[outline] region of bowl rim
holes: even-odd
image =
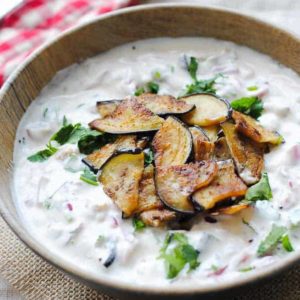
[[[3,218],[10,228],[25,245],[45,261],[75,278],[80,279],[87,283],[95,284],[101,287],[108,289],[130,292],[134,294],[161,295],[165,295],[186,296],[224,292],[232,289],[244,287],[272,277],[290,268],[296,263],[300,263],[300,251],[291,254],[274,264],[235,279],[203,286],[171,285],[150,287],[146,286],[130,284],[125,282],[114,282],[115,278],[108,278],[103,274],[98,275],[89,273],[88,271],[78,270],[74,264],[63,259],[51,252],[47,251],[47,248],[40,244],[30,232],[21,227],[21,223],[16,222],[9,209],[0,198],[0,216]],[[228,14],[234,16],[241,16],[250,21],[276,30],[300,43],[300,38],[296,35],[271,23],[269,23],[248,15],[231,9],[212,6],[205,6],[192,3],[161,3],[159,4],[147,4],[124,8],[94,18],[77,25],[67,30],[52,38],[39,47],[28,56],[20,66],[18,66],[5,82],[0,91],[0,106],[5,95],[14,81],[18,76],[27,66],[31,62],[40,54],[54,43],[60,40],[78,30],[92,24],[100,22],[105,19],[137,11],[158,9],[165,8],[193,8],[201,10],[212,11]],[[12,199],[14,199],[12,188],[12,173],[10,177]],[[20,220],[23,217],[19,216]]]

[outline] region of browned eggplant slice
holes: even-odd
[[[156,227],[162,227],[166,225],[170,222],[175,220],[177,217],[176,213],[167,209],[155,209],[151,210],[145,211],[140,214],[140,218],[147,226]]]
[[[209,126],[219,124],[223,122],[229,118],[231,113],[231,108],[229,104],[226,100],[211,94],[201,93],[203,94],[197,94],[185,97],[179,99],[189,104],[196,106],[196,109],[185,115],[182,118],[186,123],[190,125]]]
[[[217,212],[221,214],[230,215],[236,214],[237,213],[241,211],[250,207],[250,205],[246,204],[240,204],[242,203],[226,207],[220,208]]]
[[[155,175],[155,183],[158,195],[166,206],[175,211],[183,213],[192,214],[195,212],[194,207],[189,198],[192,193],[201,187],[208,185],[214,178],[217,172],[217,164],[213,161],[203,161],[199,162],[176,166],[157,167]]]
[[[146,167],[143,172],[142,178],[140,182],[139,189],[139,197],[138,206],[136,210],[136,213],[140,213],[144,211],[156,209],[161,208],[163,208],[163,205],[161,201],[157,195],[156,192],[154,180],[154,168],[152,164]]]
[[[281,144],[283,140],[282,136],[281,136],[276,132],[271,131],[266,129],[262,126],[254,119],[251,117],[236,111],[234,111],[232,115],[233,118],[236,124],[237,131],[243,134],[253,140],[259,143],[270,143],[276,145]]]
[[[191,133],[186,125],[176,118],[169,116],[155,135],[152,142],[153,149],[155,153],[154,158],[156,166],[168,166],[181,165],[185,163],[192,157],[193,153],[193,144],[192,137]]]
[[[214,146],[215,144],[214,151],[214,156],[215,160],[219,161],[231,159],[232,158],[230,152],[230,150],[227,144],[226,139],[225,137],[222,137],[215,141]]]
[[[236,130],[235,125],[229,122],[224,122],[221,126],[224,132],[227,143],[230,150],[231,155],[235,163],[239,175],[243,180],[248,185],[256,183],[260,179],[261,175],[264,165],[264,161],[263,157],[265,148],[264,144],[257,143],[240,134]]]
[[[215,142],[219,137],[219,133],[221,129],[219,125],[212,125],[214,126],[210,126],[203,128],[202,128],[204,132],[211,142]]]
[[[144,153],[142,152],[139,154],[122,153],[111,158],[103,167],[102,172],[98,180],[103,184],[104,192],[111,198],[124,214],[126,217],[131,216],[138,207],[139,191],[139,183],[142,177],[143,172],[144,168]]]
[[[135,98],[137,101],[142,104],[154,113],[161,116],[170,114],[175,115],[179,115],[184,114],[190,112],[194,109],[195,109],[195,105],[186,103],[186,102],[179,100],[178,100],[172,96],[168,95],[161,95],[146,93],[145,93]]]
[[[134,152],[138,148],[136,140],[138,138],[134,135],[125,135],[117,138],[117,140],[113,143],[107,144],[100,149],[85,157],[82,161],[91,169],[95,172],[95,173],[99,171],[104,164],[118,151],[129,151]]]
[[[214,151],[214,143],[210,142],[208,138],[202,130],[201,128],[195,126],[189,128],[192,134],[194,151],[194,155],[195,161],[208,160],[212,158]]]
[[[218,162],[218,171],[216,176],[212,182],[208,186],[198,189],[192,196],[192,200],[195,205],[195,207],[202,211],[203,210],[208,210],[214,207],[216,203],[227,199],[232,197],[243,196],[247,192],[247,187],[240,178],[236,175],[234,165],[231,159],[227,161]]]
[[[121,103],[122,100],[109,100],[107,101],[98,101],[96,105],[97,109],[97,110],[102,118],[104,118],[112,114],[120,103]]]
[[[140,132],[156,131],[163,125],[164,120],[158,116],[154,114],[144,106],[136,101],[135,99],[131,99],[122,101],[117,107],[112,114],[102,119],[97,119],[91,122],[89,125],[92,129],[98,130],[102,132],[106,132],[116,134],[120,134]]]

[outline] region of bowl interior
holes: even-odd
[[[220,10],[200,7],[193,5],[156,5],[133,8],[110,14],[67,32],[52,42],[37,51],[11,76],[2,89],[0,95],[0,138],[1,142],[0,155],[0,200],[1,213],[12,228],[23,241],[36,252],[52,263],[78,278],[84,278],[85,282],[109,286],[114,284],[101,279],[82,274],[75,269],[65,264],[57,258],[53,257],[26,232],[17,214],[10,187],[12,161],[15,133],[20,120],[26,109],[31,102],[58,71],[72,64],[122,44],[146,38],[163,37],[200,36],[217,38],[230,41],[247,46],[269,55],[281,63],[300,73],[300,42],[290,34],[254,19],[225,10]],[[275,268],[279,269],[289,264],[300,256],[299,253]],[[209,292],[209,289],[193,287],[190,292]],[[255,279],[250,276],[245,282],[239,281],[236,285]],[[273,271],[263,274],[254,276],[258,279]],[[118,286],[125,289],[134,290],[134,287]],[[220,290],[229,287],[229,285],[220,285]],[[172,293],[169,289],[161,292]],[[173,292],[180,292],[173,288]]]

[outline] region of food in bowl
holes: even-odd
[[[59,72],[27,110],[19,126],[15,143],[14,164],[14,188],[18,209],[26,228],[53,253],[89,273],[150,287],[171,285],[186,286],[193,284],[203,286],[231,280],[274,264],[299,248],[300,207],[297,197],[300,180],[300,99],[298,93],[300,81],[295,73],[262,54],[229,42],[205,38],[165,38],[141,41],[122,46]]]

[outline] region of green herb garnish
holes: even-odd
[[[258,90],[258,87],[256,86],[251,86],[247,87],[247,90],[250,91],[254,91]]]
[[[272,228],[270,232],[265,239],[261,242],[257,251],[258,256],[263,256],[271,253],[282,239],[285,234],[286,234],[287,230],[287,228],[283,226],[278,226],[274,224],[273,224]]]
[[[156,83],[152,81],[147,84],[147,85],[149,92],[153,94],[157,94],[159,90],[159,85]]]
[[[283,248],[288,252],[290,252],[294,251],[294,249],[291,243],[288,235],[287,234],[283,236],[281,240]]]
[[[175,278],[185,266],[187,263],[189,266],[189,271],[195,270],[200,264],[199,260],[198,262],[199,251],[189,244],[187,238],[184,234],[180,233],[168,233],[165,239],[163,246],[160,251],[160,258],[164,259],[166,267],[167,273],[167,278],[170,279]],[[171,245],[172,243],[172,247],[168,247]]]
[[[48,111],[48,107],[46,107],[43,112],[43,118],[46,118]]]
[[[133,218],[132,221],[133,226],[136,232],[141,231],[146,227],[145,223],[141,220],[136,218]]]
[[[198,63],[196,58],[194,57],[190,57],[190,60],[188,64],[187,63],[187,68],[190,75],[194,81],[197,81],[197,77]]]
[[[243,218],[242,219],[242,223],[249,227],[254,233],[258,233],[256,231],[250,223]]]
[[[139,96],[143,94],[144,92],[145,94],[145,89],[142,87],[141,87],[137,89],[136,90],[134,94],[135,96]]]
[[[86,167],[80,177],[81,180],[91,185],[97,186],[98,185],[97,176],[87,168]]]
[[[268,200],[272,198],[273,197],[271,188],[269,182],[268,176],[267,173],[264,172],[259,182],[249,188],[246,193],[245,198],[246,201],[266,200]]]
[[[263,103],[259,98],[255,97],[242,97],[244,98],[237,99],[231,102],[231,107],[235,110],[241,112],[254,118],[257,119],[261,116],[264,108],[263,107]]]
[[[27,159],[32,162],[43,162],[47,160],[50,157],[56,153],[58,149],[54,147],[49,144],[47,144],[46,147],[46,149],[38,151],[38,152],[28,157]]]
[[[144,158],[145,164],[146,166],[150,165],[153,161],[154,159],[154,155],[153,151],[149,148],[148,148],[144,150]]]
[[[250,266],[248,267],[244,267],[246,268],[239,269],[239,272],[247,272],[251,271],[255,269],[255,267]]]

